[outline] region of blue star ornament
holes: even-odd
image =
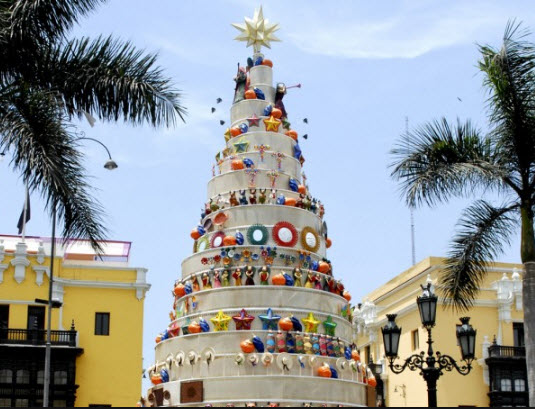
[[[280,321],[281,317],[282,316],[274,315],[274,314],[271,308],[270,307],[265,315],[260,315],[259,317],[262,322],[263,326],[263,330],[272,330],[277,331],[278,329],[278,322]]]

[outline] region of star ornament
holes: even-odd
[[[236,330],[251,330],[251,325],[255,318],[254,316],[249,315],[245,309],[242,309],[239,315],[231,317],[235,322],[236,326]]]
[[[247,141],[243,139],[240,139],[238,142],[233,144],[235,149],[235,153],[245,153],[249,150],[249,146],[251,144]]]
[[[214,324],[214,331],[217,332],[221,332],[228,331],[228,326],[229,322],[233,319],[229,316],[225,315],[223,311],[219,311],[219,313],[214,317],[209,320]]]
[[[323,326],[325,330],[326,335],[333,336],[335,336],[335,332],[337,325],[338,324],[334,322],[332,316],[329,316],[327,320],[323,322]]]
[[[315,318],[313,313],[309,313],[307,317],[308,318],[302,319],[302,321],[305,326],[305,332],[310,333],[317,333],[318,331],[318,327],[321,322]]]
[[[263,330],[272,330],[277,331],[278,329],[278,323],[282,316],[274,315],[272,310],[270,307],[265,315],[260,315],[259,317],[262,322],[263,326]]]
[[[263,120],[264,123],[266,128],[266,131],[278,132],[281,125],[281,121],[271,116],[270,118],[266,119]]]
[[[241,24],[235,23],[231,25],[241,32],[234,40],[247,42],[247,47],[253,46],[255,53],[259,53],[262,47],[271,48],[271,42],[281,42],[274,34],[280,28],[278,23],[271,24],[268,19],[264,18],[262,6],[256,10],[252,19],[245,16],[245,24]]]
[[[259,127],[260,118],[254,113],[253,114],[250,118],[247,118],[247,119],[249,126],[250,127],[254,126]]]

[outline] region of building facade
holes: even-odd
[[[465,377],[455,372],[445,372],[438,382],[438,406],[528,406],[527,380],[523,332],[522,283],[522,265],[497,263],[488,266],[488,273],[474,307],[462,315],[471,317],[471,323],[477,331],[476,357],[471,374]],[[430,283],[436,288],[443,266],[443,259],[429,258],[399,275],[364,298],[354,314],[355,341],[361,353],[363,362],[374,362],[373,368],[382,374],[378,377],[378,403],[387,406],[427,407],[427,385],[418,371],[412,372],[408,369],[401,375],[394,374],[388,368],[388,362],[384,357],[384,349],[381,328],[387,323],[386,314],[398,314],[396,322],[402,329],[399,351],[400,360],[427,350],[427,333],[421,324],[416,299],[422,293],[421,286]],[[459,362],[461,357],[456,337],[456,326],[460,324],[460,315],[450,309],[445,309],[439,299],[436,322],[436,326],[433,330],[434,350],[451,356]],[[439,296],[440,289],[434,289]]]
[[[129,267],[130,242],[103,242],[104,254],[97,256],[86,241],[57,241],[54,266],[53,300],[61,303],[52,311],[52,344],[50,405],[55,407],[130,406],[136,402],[141,393],[143,316],[145,295],[150,287],[146,280],[147,269]],[[42,406],[43,394],[47,307],[35,300],[48,298],[51,240],[44,238],[28,238],[22,244],[19,237],[0,236],[0,407],[15,407]]]

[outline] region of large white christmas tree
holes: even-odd
[[[287,90],[283,83],[273,85],[273,62],[260,53],[262,47],[270,48],[271,42],[280,40],[274,35],[279,25],[269,23],[259,8],[252,19],[246,18],[244,24],[233,24],[240,32],[237,39],[254,48],[254,54],[237,73],[234,100],[231,110],[231,126],[225,134],[226,146],[216,159],[218,172],[208,184],[208,200],[199,225],[190,233],[195,241],[194,254],[182,262],[182,278],[175,283],[172,321],[168,329],[157,338],[156,364],[148,370],[155,386],[148,391],[148,403],[157,406],[241,406],[254,403],[259,406],[345,405],[350,406],[364,405],[366,401],[365,383],[374,383],[371,373],[360,363],[357,352],[351,349],[352,333],[350,299],[342,284],[333,277],[331,264],[325,256],[330,245],[321,202],[311,196],[302,173],[303,158],[296,131],[292,130],[283,100]]]

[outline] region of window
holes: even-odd
[[[13,374],[11,370],[7,369],[2,369],[4,370],[0,370],[0,384],[11,384],[13,381]]]
[[[27,329],[32,330],[43,330],[45,322],[45,307],[29,306],[28,308],[28,312]]]
[[[412,351],[417,350],[420,348],[419,341],[419,332],[417,328],[416,330],[412,331],[411,333],[412,347]]]
[[[39,370],[37,374],[37,384],[40,385],[44,385],[44,372],[43,370]]]
[[[16,375],[16,384],[23,385],[29,384],[30,382],[30,372],[27,370],[17,370]]]
[[[25,408],[29,407],[29,400],[27,399],[16,399],[15,402],[15,407]]]
[[[523,323],[513,323],[514,341],[514,346],[517,347],[525,347],[524,331],[524,327]]]
[[[96,313],[95,326],[95,335],[105,336],[109,336],[110,332],[110,313]]]
[[[0,329],[5,329],[9,328],[9,305],[0,305]]]
[[[521,379],[516,379],[514,382],[514,386],[515,392],[526,392],[526,384],[525,380]]]
[[[512,392],[512,383],[511,379],[503,378],[505,379],[501,379],[501,386],[500,391],[503,392]]]
[[[0,407],[11,407],[11,399],[0,398]]]
[[[54,374],[54,385],[67,385],[68,381],[68,375],[66,371],[55,371]]]

